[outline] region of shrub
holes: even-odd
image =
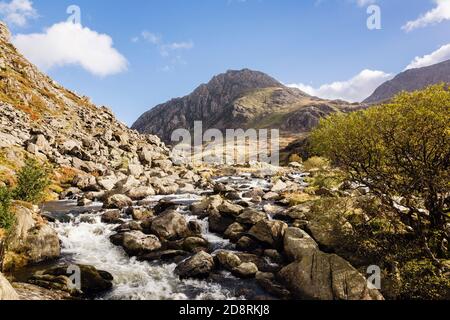
[[[50,184],[49,173],[49,169],[44,166],[40,165],[35,159],[29,158],[25,161],[25,165],[19,172],[17,176],[17,185],[14,191],[14,195],[15,199],[33,203],[37,203],[43,199],[45,190]]]
[[[303,165],[304,165],[305,170],[309,171],[314,169],[322,171],[326,169],[329,165],[329,161],[327,159],[320,157],[314,156],[305,161]]]
[[[291,155],[290,155],[289,159],[289,163],[293,163],[296,162],[301,164],[302,162],[303,164],[303,159],[297,154],[293,154]]]
[[[0,187],[0,228],[7,230],[11,229],[15,222],[15,216],[11,209],[12,192],[6,187]]]
[[[334,115],[322,121],[311,137],[314,148],[318,153],[330,159],[344,170],[354,182],[367,186],[386,204],[396,211],[400,219],[422,236],[425,245],[428,235],[426,229],[444,230],[447,218],[447,198],[450,192],[450,109],[450,92],[445,84],[428,87],[421,91],[400,94],[390,103],[347,115]],[[399,197],[403,199],[402,204],[409,212],[399,211],[397,201]]]

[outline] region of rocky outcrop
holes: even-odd
[[[30,209],[20,206],[16,206],[15,210],[16,218],[16,223],[7,241],[7,250],[5,255],[4,266],[5,270],[19,268],[29,264],[34,264],[49,260],[55,259],[59,257],[61,252],[59,240],[57,233],[48,225],[32,217],[39,214]]]
[[[346,261],[342,258],[333,254],[327,254],[317,250],[311,254],[305,256],[300,260],[293,263],[282,269],[279,276],[290,290],[299,298],[310,300],[383,300],[382,296],[377,290],[369,289],[367,281],[361,274]]]
[[[293,262],[282,269],[279,274],[279,277],[286,286],[293,294],[302,299],[315,300],[383,300],[382,295],[375,289],[370,289],[367,280],[348,262],[342,258],[334,254],[329,254],[322,252],[317,244],[306,232],[296,228],[290,228],[286,230],[284,238],[284,249],[285,253]]]

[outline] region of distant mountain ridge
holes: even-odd
[[[375,91],[370,97],[362,102],[366,104],[375,104],[384,102],[390,99],[400,92],[405,91],[409,92],[419,90],[431,85],[444,82],[446,83],[450,83],[450,60],[449,60],[433,65],[421,68],[407,70],[399,74],[393,79],[384,83],[379,87]]]
[[[165,142],[170,143],[171,134],[175,130],[181,128],[192,130],[195,121],[202,121],[204,130],[211,128],[222,130],[228,129],[269,128],[279,129],[284,133],[296,134],[308,131],[317,125],[319,119],[335,112],[353,110],[359,106],[342,101],[331,101],[313,97],[297,89],[286,87],[278,81],[262,72],[245,69],[239,71],[232,70],[214,77],[206,84],[202,84],[190,94],[184,97],[173,99],[152,109],[144,114],[133,124],[132,128],[142,133],[149,133],[157,135]]]

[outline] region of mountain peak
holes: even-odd
[[[411,92],[422,89],[430,85],[441,83],[450,83],[450,59],[436,64],[420,68],[410,69],[399,74],[393,79],[384,83],[376,89],[374,93],[363,102],[367,104],[375,104],[385,102],[389,100],[397,94],[403,91]]]
[[[209,87],[214,89],[218,85],[223,86],[226,88],[235,87],[239,87],[240,91],[273,87],[284,87],[281,83],[263,72],[251,70],[246,68],[241,70],[229,70],[224,73],[214,76],[211,80],[207,85]]]
[[[202,121],[204,130],[213,128],[223,131],[227,129],[246,128],[280,129],[284,132],[303,132],[309,130],[318,123],[318,119],[330,113],[340,110],[339,108],[347,106],[347,102],[331,102],[312,97],[297,89],[289,88],[265,73],[248,69],[230,70],[215,76],[206,84],[202,84],[190,94],[182,98],[173,99],[152,109],[144,114],[133,124],[132,128],[142,133],[149,133],[158,135],[167,143],[171,143],[171,135],[174,130],[182,128],[192,130],[196,121]]]

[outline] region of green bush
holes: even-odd
[[[19,172],[17,176],[17,185],[14,191],[14,196],[16,200],[20,200],[32,203],[38,203],[43,199],[45,190],[50,184],[49,171],[47,167],[40,165],[36,159],[28,158],[25,163],[25,165]]]
[[[5,187],[0,187],[0,228],[7,230],[11,229],[15,222],[15,216],[11,209],[12,192],[7,188]]]
[[[305,170],[309,171],[312,170],[317,170],[322,171],[328,168],[330,164],[328,160],[324,158],[315,156],[308,159],[308,160],[304,162],[304,166]]]
[[[312,132],[311,139],[315,152],[329,159],[347,173],[352,181],[366,186],[384,202],[396,210],[403,223],[411,227],[424,238],[428,236],[425,231],[429,228],[441,231],[445,229],[448,218],[447,198],[450,191],[450,118],[450,92],[447,85],[442,84],[429,87],[420,91],[399,94],[389,103],[346,115],[338,114],[321,121],[320,125]],[[410,211],[406,214],[397,210],[396,200],[401,197]]]

